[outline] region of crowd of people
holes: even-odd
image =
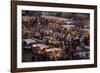
[[[33,14],[31,11],[31,14],[27,13],[26,14],[24,13],[22,17],[22,38],[25,39],[35,39],[36,42],[35,43],[31,43],[32,58],[32,61],[46,61],[63,60],[72,60],[89,59],[90,57],[90,43],[89,22],[89,16],[88,14],[76,13],[69,13],[65,15],[65,13],[49,12],[34,12],[33,10]],[[45,48],[41,48],[41,46],[36,46],[34,47],[35,44],[43,44],[49,46]],[[22,46],[26,46],[25,44]],[[56,51],[55,49],[56,47]],[[59,49],[60,47],[60,51]]]

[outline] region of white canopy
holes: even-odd
[[[61,48],[53,48],[49,49],[46,49],[47,52],[54,51],[61,51]]]
[[[91,31],[87,28],[84,28],[83,31],[85,31],[89,32]]]
[[[34,44],[31,46],[36,47],[40,47],[41,49],[50,47],[44,44]]]
[[[23,39],[23,42],[24,40],[27,44],[34,43],[37,41],[30,39]]]
[[[75,25],[62,25],[62,27],[69,29],[73,27],[75,27]]]

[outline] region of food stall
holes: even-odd
[[[32,45],[33,49],[32,47],[33,52],[36,51],[36,53],[41,54],[42,54],[46,51],[44,50],[50,47],[44,44],[34,44]]]
[[[46,51],[49,55],[49,57],[54,59],[55,60],[59,59],[62,55],[62,49],[60,48],[48,48],[50,49],[46,49]]]
[[[22,39],[22,45],[23,43],[22,47],[25,49],[31,49],[32,44],[36,43],[37,42],[33,39]]]
[[[63,28],[67,28],[67,30],[74,28],[75,28],[75,25],[62,25]]]

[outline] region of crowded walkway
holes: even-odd
[[[22,60],[23,62],[27,62],[34,61],[32,62],[43,61],[50,61],[67,60],[74,60],[89,59],[90,57],[90,31],[89,14],[87,13],[81,14],[83,13],[76,13],[58,12],[52,12],[34,11],[23,11],[22,14],[22,52]],[[28,56],[28,60],[27,58]]]

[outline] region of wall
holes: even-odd
[[[10,49],[10,0],[0,0],[0,73],[10,73],[10,52],[11,54]],[[52,73],[50,72],[55,73],[55,72],[58,73],[92,73],[96,72],[94,73],[99,73],[100,71],[100,52],[99,54],[100,48],[99,50],[100,46],[99,44],[100,42],[100,35],[99,31],[100,31],[99,27],[100,27],[99,23],[100,23],[99,19],[100,17],[98,17],[98,67],[96,68],[79,69],[62,70],[50,71],[35,72],[33,73]],[[81,4],[96,5],[98,5],[98,13],[100,13],[100,9],[99,6],[100,8],[99,0],[30,0],[32,1],[36,1],[51,2],[66,3]],[[97,15],[100,16],[100,14]],[[31,71],[30,73],[32,73]]]

